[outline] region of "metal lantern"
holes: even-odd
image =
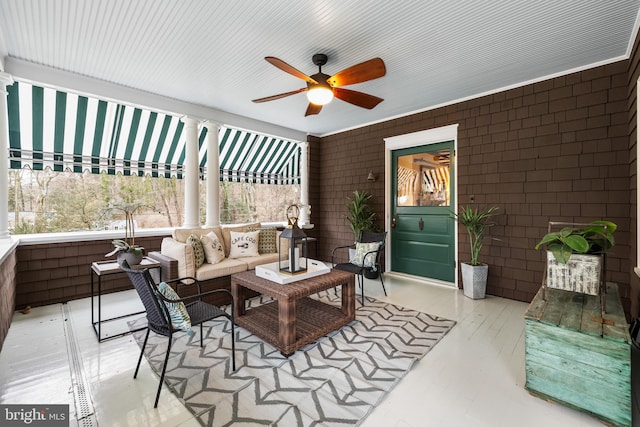
[[[307,271],[307,259],[300,255],[306,253],[306,235],[298,226],[297,222],[299,215],[299,207],[296,205],[292,205],[287,208],[286,212],[288,224],[279,237],[278,265],[280,273],[295,274],[303,273]]]

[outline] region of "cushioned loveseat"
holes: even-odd
[[[273,227],[264,227],[259,223],[238,225],[226,225],[210,228],[178,228],[173,231],[172,236],[163,239],[160,252],[151,252],[147,255],[161,263],[162,281],[191,276],[201,282],[202,292],[222,288],[230,289],[230,275],[236,273],[252,269],[259,265],[278,261],[278,237],[280,233]],[[184,296],[195,293],[195,287],[180,287],[185,290],[180,296]],[[218,296],[206,302],[221,304],[228,303]],[[190,288],[194,291],[185,291]]]

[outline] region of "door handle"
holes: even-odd
[[[418,223],[419,229],[422,231],[424,227],[424,222],[422,218],[421,217]]]
[[[394,229],[396,228],[396,217],[395,214],[392,218],[391,223],[391,228]]]

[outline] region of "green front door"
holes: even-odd
[[[438,143],[392,151],[392,177],[391,266],[392,271],[450,282],[455,282],[455,224],[451,214],[454,204],[453,195],[454,181],[454,152],[453,141]]]

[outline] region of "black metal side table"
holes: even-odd
[[[102,284],[102,276],[120,273],[124,273],[116,261],[98,261],[92,263],[90,268],[91,282],[91,318],[94,331],[99,342],[126,335],[137,330],[130,330],[112,335],[103,337],[101,325],[104,323],[144,313],[145,311],[136,312],[106,319],[102,319],[101,308]],[[158,269],[158,274],[161,275],[160,263],[145,256],[140,264],[131,268],[136,269],[146,268],[150,269]],[[94,276],[98,277],[97,294],[94,289]],[[94,299],[97,295],[97,320],[95,316]]]

